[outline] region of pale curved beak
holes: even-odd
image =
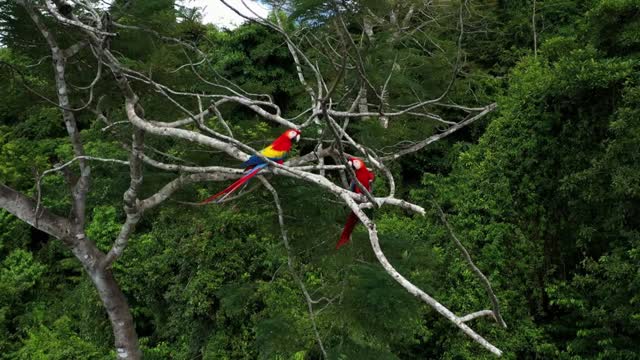
[[[353,162],[350,160],[347,161],[348,166],[352,167],[353,169],[354,167]]]
[[[298,141],[299,143],[300,138],[300,134],[297,134],[295,138],[297,143]]]

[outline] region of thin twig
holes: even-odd
[[[453,228],[447,219],[445,214],[440,207],[435,201],[432,201],[433,206],[437,209],[441,220],[445,225],[451,237],[472,270],[474,272],[487,293],[492,303],[494,319],[504,328],[508,328],[501,315],[498,300],[493,291],[489,281],[479,268],[476,266],[467,250],[456,235]]]
[[[316,315],[313,308],[314,301],[307,290],[304,283],[297,273],[297,272],[293,263],[293,255],[289,244],[287,231],[285,227],[282,206],[281,206],[278,194],[274,187],[262,176],[257,176],[264,185],[272,194],[277,211],[278,217],[278,221],[280,226],[282,239],[286,249],[288,258],[287,263],[290,271],[294,279],[298,284],[302,291],[307,304],[308,311],[318,345],[323,355],[324,359],[328,358],[327,354],[320,336],[316,322]]]

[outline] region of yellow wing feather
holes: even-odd
[[[269,158],[274,158],[279,159],[284,157],[286,153],[285,151],[278,151],[273,149],[271,145],[270,145],[262,150],[261,149],[261,154]]]

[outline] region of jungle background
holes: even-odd
[[[500,302],[507,330],[486,319],[474,319],[474,326],[510,359],[640,359],[640,0],[470,0],[464,3],[467,30],[461,42],[462,66],[447,97],[453,102],[482,106],[495,101],[498,108],[484,119],[393,164],[400,194],[428,210],[425,218],[383,208],[375,213],[383,249],[397,269],[456,313],[465,313],[490,306],[486,294],[462,258],[433,204],[441,207],[478,266],[487,275]],[[191,186],[143,218],[120,260],[113,265],[115,277],[128,300],[146,359],[321,359],[311,327],[307,305],[289,270],[271,195],[260,188],[235,203],[197,207],[180,202],[200,199],[220,188],[218,184]],[[287,178],[273,180],[281,195],[296,267],[310,292],[319,299],[316,321],[330,359],[485,359],[494,357],[395,283],[377,263],[365,232],[358,227],[349,246],[333,250],[348,210],[317,189]],[[93,285],[69,250],[58,241],[0,209],[0,359],[114,359],[111,327]],[[0,182],[35,197],[36,175],[73,156],[58,108],[32,92],[55,94],[50,62],[37,63],[48,51],[21,8],[10,0],[0,0]],[[211,68],[250,91],[270,94],[287,111],[294,114],[306,97],[282,39],[261,25],[250,22],[231,30],[204,24],[198,11],[170,0],[137,0],[122,19],[195,44],[211,58]],[[392,33],[380,29],[366,55],[371,62],[370,76],[385,79],[393,57],[400,56],[404,64],[392,81],[407,92],[391,94],[398,97],[436,97],[447,87],[457,48],[457,1],[433,1],[440,19],[427,26],[421,51],[407,45],[381,46]],[[87,233],[103,251],[108,249],[123,222],[122,193],[128,186],[128,169],[118,164],[95,163]],[[184,51],[147,33],[125,31],[112,43],[128,64],[178,87],[194,80],[174,73]],[[349,129],[352,136],[378,149],[438,128],[424,119],[407,118],[383,128],[376,119],[360,119]],[[127,159],[117,137],[107,136],[89,110],[78,115],[87,152]],[[230,121],[234,132],[259,145],[283,130],[238,107]],[[307,24],[321,35],[331,19],[321,0],[294,0],[288,18],[292,27]],[[150,143],[165,154],[212,166],[214,155],[200,148],[156,138]],[[62,175],[52,174],[42,181],[43,203],[62,214],[70,210]],[[176,110],[149,91],[146,109],[157,117],[176,117]],[[69,82],[83,83],[94,75],[82,56]],[[148,170],[143,191],[150,192],[168,180],[167,174]],[[361,1],[377,12],[395,1]],[[348,24],[355,35],[361,33],[357,13]]]

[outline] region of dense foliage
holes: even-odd
[[[399,271],[460,315],[491,306],[485,293],[461,257],[432,204],[439,203],[480,268],[487,274],[501,303],[507,331],[485,318],[474,319],[474,326],[512,359],[640,359],[640,80],[640,3],[635,0],[603,0],[537,1],[537,51],[534,55],[530,0],[469,1],[466,16],[471,30],[460,43],[466,60],[448,97],[453,101],[474,105],[497,101],[499,109],[488,119],[397,163],[391,170],[402,178],[401,192],[430,211],[424,218],[383,209],[375,213],[385,254]],[[114,265],[115,277],[129,300],[146,359],[320,359],[304,298],[287,267],[287,252],[282,243],[271,195],[260,188],[240,201],[222,206],[193,207],[173,201],[145,216],[121,259]],[[357,230],[351,245],[336,253],[333,248],[346,213],[325,194],[290,179],[274,179],[283,201],[296,270],[312,294],[326,306],[317,315],[318,328],[331,359],[479,359],[492,357],[434,312],[404,291],[378,265],[363,231]],[[70,252],[61,244],[0,209],[0,359],[113,359],[111,328],[95,290]],[[0,0],[0,79],[0,182],[34,196],[36,175],[72,156],[58,109],[26,88],[48,96],[55,92],[48,61],[33,67],[47,51],[12,0]],[[287,51],[278,35],[254,23],[227,30],[201,24],[197,13],[175,10],[173,1],[138,1],[121,21],[139,24],[195,43],[212,58],[202,73],[204,77],[227,76],[250,92],[270,93],[286,113],[294,113],[307,100]],[[445,21],[429,33],[441,49],[423,53],[409,46],[388,47],[383,30],[364,53],[370,76],[385,80],[397,57],[402,61],[395,80],[407,91],[390,95],[409,102],[416,93],[425,98],[438,96],[448,85],[458,41],[455,22]],[[105,251],[113,241],[123,220],[122,194],[128,185],[126,166],[96,162],[90,202],[93,206],[87,234]],[[176,76],[174,71],[184,60],[181,48],[158,41],[152,34],[125,30],[113,45],[130,65],[175,86],[204,86],[193,76]],[[363,120],[353,126],[353,134],[376,149],[429,133],[434,125],[407,117],[383,129],[375,119]],[[125,134],[116,129],[107,136],[89,111],[78,114],[87,152],[123,159],[127,156],[117,141]],[[231,129],[249,142],[263,144],[282,129],[258,121],[252,113],[230,106],[222,110],[235,113]],[[322,1],[292,1],[293,13],[288,26],[330,27],[331,9]],[[190,144],[154,139],[148,143],[166,156],[179,156],[199,164],[216,164],[222,157]],[[42,183],[43,203],[61,214],[70,211],[63,176],[51,174]],[[150,118],[179,118],[179,112],[151,90],[141,90]],[[220,185],[193,186],[175,196],[175,200],[194,201]],[[171,178],[147,168],[144,191],[150,193]],[[92,78],[92,64],[86,64],[69,81],[80,86]],[[443,14],[456,14],[458,7],[443,1]],[[349,30],[359,32],[357,7]],[[369,0],[371,11],[384,13],[385,7]],[[123,115],[115,102],[109,108],[116,118]],[[104,80],[104,93],[114,89],[112,80]],[[212,118],[211,127],[221,126]]]

